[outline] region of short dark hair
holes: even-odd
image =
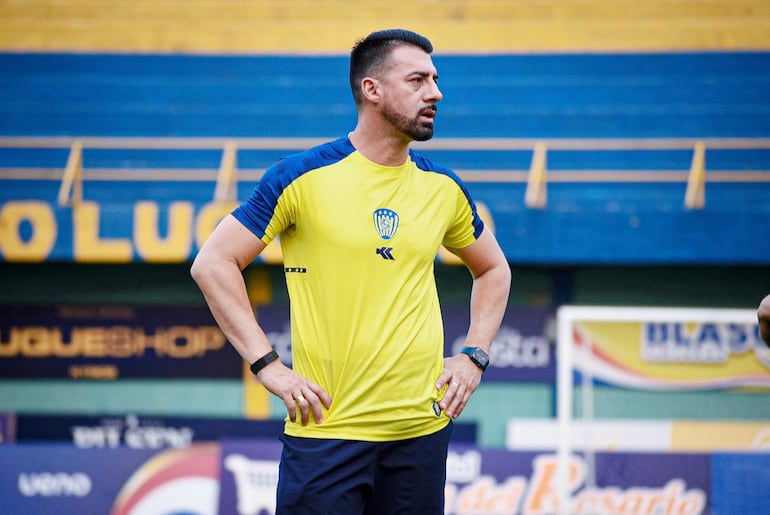
[[[357,106],[362,102],[362,95],[360,89],[360,84],[364,77],[372,75],[377,75],[383,72],[392,49],[397,46],[405,44],[419,47],[429,54],[433,52],[433,46],[429,39],[417,33],[403,29],[385,29],[370,34],[356,43],[350,52],[350,70],[349,74],[350,86]]]

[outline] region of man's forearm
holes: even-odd
[[[264,333],[257,323],[240,270],[235,263],[199,261],[197,259],[192,269],[192,275],[202,292],[211,312],[220,328],[228,339],[245,361],[252,363],[272,349]]]
[[[506,262],[488,270],[482,275],[474,279],[472,290],[470,307],[471,317],[467,340],[468,344],[481,347],[488,351],[500,327],[507,305],[510,288],[511,276],[510,269]]]

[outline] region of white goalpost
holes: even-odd
[[[615,383],[612,369],[595,365],[598,361],[592,360],[592,338],[582,338],[578,345],[575,336],[582,323],[606,322],[611,323],[645,323],[686,327],[690,325],[707,324],[716,334],[724,328],[738,328],[748,335],[757,325],[756,311],[747,309],[592,306],[567,306],[557,309],[557,362],[556,393],[558,436],[557,451],[558,470],[557,483],[559,514],[569,514],[572,491],[569,475],[570,460],[573,454],[574,386],[574,371],[578,371],[581,377],[582,405],[581,424],[585,429],[583,447],[586,474],[585,487],[590,488],[595,486],[594,451],[596,447],[591,430],[594,413],[593,383],[596,378],[609,383]],[[637,381],[632,377],[623,377],[619,387],[627,388],[668,390],[689,388],[673,381],[646,382],[642,380]],[[759,385],[768,386],[766,378]],[[754,385],[749,381],[744,386]],[[714,349],[705,349],[711,353]]]

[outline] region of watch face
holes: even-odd
[[[489,357],[486,352],[481,349],[475,349],[473,353],[474,358],[479,364],[481,366],[485,368],[489,365]]]
[[[483,370],[485,370],[489,363],[489,357],[487,353],[482,349],[478,347],[465,347],[462,351],[462,353],[466,354],[477,366]]]

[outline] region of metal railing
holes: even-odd
[[[548,183],[627,183],[676,182],[687,183],[683,203],[688,209],[702,209],[705,204],[705,183],[770,182],[770,170],[706,170],[706,150],[770,150],[770,138],[647,138],[563,139],[493,138],[439,138],[427,142],[415,143],[414,148],[421,150],[508,151],[528,151],[532,153],[529,169],[475,169],[455,170],[465,182],[526,183],[524,204],[531,209],[544,209],[547,205]],[[258,180],[264,169],[238,169],[239,150],[300,150],[320,144],[331,138],[187,138],[145,137],[0,137],[0,148],[33,149],[68,149],[69,155],[64,168],[0,168],[0,179],[60,179],[58,202],[60,206],[77,206],[83,199],[83,180],[216,181],[214,201],[235,201],[237,182],[241,179]],[[629,151],[688,151],[692,153],[689,169],[673,170],[548,170],[548,153],[552,151],[582,152]],[[198,170],[172,169],[84,168],[83,153],[85,149],[140,150],[212,150],[222,152],[218,170]]]

